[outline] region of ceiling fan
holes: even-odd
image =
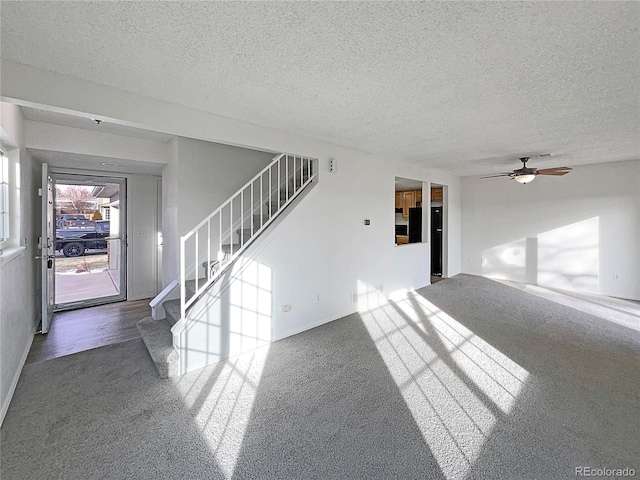
[[[521,157],[519,160],[523,163],[523,167],[515,170],[511,173],[503,173],[496,175],[481,177],[481,179],[501,177],[509,177],[516,180],[518,182],[524,184],[528,183],[534,180],[537,175],[562,176],[570,172],[572,169],[568,167],[558,167],[543,169],[530,168],[525,165],[530,158],[531,157]]]

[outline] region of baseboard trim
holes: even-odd
[[[16,388],[24,366],[33,341],[34,335],[32,331],[28,341],[17,370],[14,376],[13,380],[6,397],[3,402],[2,407],[0,411],[0,426],[2,426]]]
[[[358,313],[357,310],[350,310],[349,312],[345,313],[325,319],[319,321],[296,329],[290,330],[279,336],[273,339],[272,342],[284,339],[289,337],[309,330],[323,325],[339,319],[353,314]]]

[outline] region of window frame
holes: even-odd
[[[12,206],[11,197],[11,176],[10,159],[5,149],[0,146],[0,250],[5,249],[11,246],[11,210]]]

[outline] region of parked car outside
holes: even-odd
[[[110,230],[109,221],[96,221],[91,229],[87,228],[63,229],[57,230],[55,249],[62,252],[66,257],[75,257],[84,255],[86,249],[94,249],[103,250],[107,248],[107,239]]]
[[[89,229],[94,228],[94,221],[88,220],[85,216],[81,215],[67,214],[62,214],[57,217],[56,225],[58,229]]]
[[[100,221],[95,221],[95,228],[98,233],[103,235],[106,237],[108,237],[110,233],[110,221],[108,220],[98,220]]]

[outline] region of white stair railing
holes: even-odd
[[[228,265],[233,262],[284,209],[289,204],[316,178],[316,159],[283,153],[275,157],[272,162],[188,233],[180,238],[180,283],[181,319],[186,319],[186,311],[208,287],[214,283]],[[187,282],[194,282],[192,293],[187,298]],[[200,264],[204,270],[204,278],[199,278]],[[234,235],[237,235],[238,241],[234,243]]]

